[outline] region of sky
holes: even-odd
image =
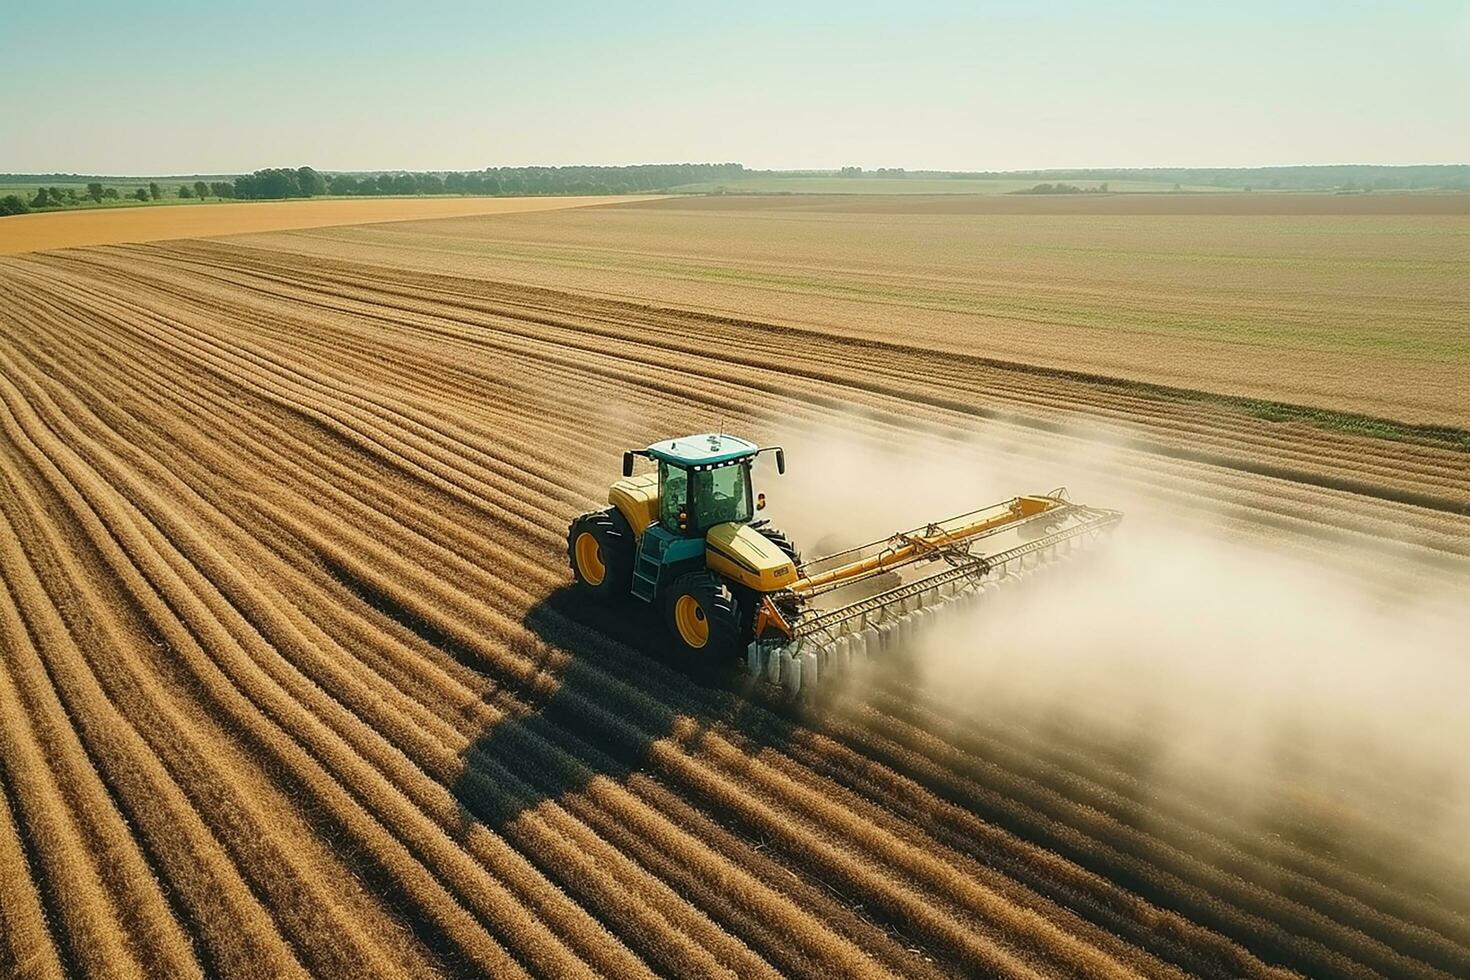
[[[10,109],[0,127],[0,172],[68,172],[109,174],[236,173],[267,166],[310,165],[323,170],[469,170],[490,166],[736,161],[760,169],[863,167],[980,170],[1092,167],[1470,163],[1470,2],[1356,2],[1110,3],[768,2],[606,4],[564,0],[555,4],[262,2],[225,7],[160,0],[68,3],[62,8],[25,0],[6,0],[0,11],[0,88]]]

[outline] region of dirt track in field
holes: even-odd
[[[91,245],[144,242],[357,224],[551,210],[641,200],[627,197],[453,198],[376,198],[225,203],[92,209],[11,216],[0,224],[0,255]]]
[[[1470,974],[1470,876],[1453,850],[1419,859],[1401,824],[1419,789],[1383,783],[1381,809],[1351,812],[1286,794],[1271,820],[1238,815],[1208,787],[1156,786],[1131,755],[1091,739],[1084,718],[1019,730],[998,717],[955,717],[899,664],[820,703],[794,708],[736,675],[696,681],[666,658],[640,619],[587,608],[567,595],[563,534],[569,517],[598,504],[624,447],[717,420],[760,439],[922,440],[953,450],[982,432],[986,467],[1039,480],[1090,454],[1088,497],[1118,493],[1140,512],[1224,526],[1253,547],[1268,542],[1341,578],[1409,592],[1424,575],[1470,582],[1470,474],[1463,449],[1265,421],[1233,408],[923,349],[548,290],[217,242],[182,241],[0,258],[0,706],[0,973],[111,975],[602,975],[1447,976]]]

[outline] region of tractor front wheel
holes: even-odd
[[[581,587],[600,599],[618,598],[630,592],[635,550],[635,540],[628,522],[616,508],[581,515],[571,523],[568,533],[568,557],[575,580]]]
[[[741,650],[741,631],[738,609],[730,592],[716,576],[704,569],[679,576],[666,591],[664,599],[665,618],[672,637],[682,651],[703,665],[712,665],[734,658]]]

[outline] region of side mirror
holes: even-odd
[[[762,492],[757,494],[756,510],[764,510],[766,506],[766,495]]]
[[[634,463],[634,454],[630,451],[625,451],[623,455],[623,477],[631,477],[633,473]]]
[[[776,448],[775,455],[778,474],[784,474],[785,470],[785,462],[784,449],[780,448]]]

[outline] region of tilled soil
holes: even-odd
[[[1236,403],[908,346],[570,293],[215,242],[186,241],[41,253],[0,262],[0,896],[0,973],[48,975],[562,975],[1449,976],[1470,974],[1470,888],[1351,844],[1394,839],[1394,812],[1370,815],[1352,839],[1244,822],[1206,792],[1156,791],[1118,755],[1065,730],[1042,742],[994,720],[946,715],[894,665],[863,688],[796,705],[738,675],[694,676],[661,649],[644,614],[590,608],[569,591],[563,537],[570,517],[600,504],[621,450],[712,417],[755,438],[839,430],[877,439],[984,437],[1018,471],[1105,441],[1108,480],[1163,513],[1212,520],[1246,541],[1275,541],[1350,578],[1388,567],[1470,572],[1470,470],[1464,448],[1435,432],[1388,439],[1253,415]]]

